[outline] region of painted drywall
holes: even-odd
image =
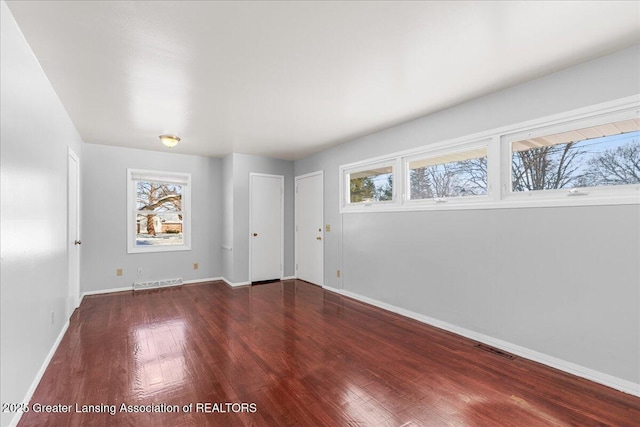
[[[249,281],[249,192],[250,188],[249,181],[250,173],[260,173],[284,176],[284,277],[293,276],[294,272],[294,235],[293,231],[294,213],[294,163],[290,161],[234,153],[230,156],[233,163],[233,262],[231,278],[224,276],[229,280],[235,283],[244,283]]]
[[[638,94],[640,90],[640,54],[637,46],[562,71],[330,149],[295,162],[295,176],[319,170],[325,171],[325,222],[331,225],[331,232],[325,234],[325,285],[350,292],[511,343],[636,384],[640,383],[640,211],[639,205],[489,210],[339,214],[339,165],[421,146]],[[342,278],[336,278],[336,269],[342,270]]]
[[[173,152],[156,152],[91,144],[85,144],[83,152],[82,186],[83,252],[81,267],[81,285],[83,292],[101,291],[132,286],[134,281],[139,281],[181,278],[185,281],[221,277],[222,209],[222,165],[220,159],[177,154]],[[173,172],[191,173],[191,217],[192,225],[191,250],[185,251],[128,254],[126,237],[127,193],[127,168]],[[123,275],[119,277],[115,274],[119,268],[123,269]],[[194,262],[199,264],[198,270],[193,269]],[[142,275],[137,274],[138,268],[142,268]]]
[[[1,250],[0,310],[1,322],[1,401],[8,403],[22,402],[68,319],[67,224],[67,160],[68,146],[81,157],[81,139],[27,43],[5,3],[0,2],[0,51],[0,105],[1,213],[0,218]],[[2,411],[1,426],[9,425],[14,414]],[[50,316],[54,312],[53,324]]]
[[[234,208],[233,203],[234,198],[233,189],[233,155],[228,155],[222,159],[222,188],[223,192],[222,199],[222,256],[222,277],[226,278],[229,282],[234,283],[233,260],[233,244],[234,240],[233,231],[234,218],[233,211]]]

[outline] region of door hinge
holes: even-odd
[[[298,270],[298,264],[295,265],[296,270]]]

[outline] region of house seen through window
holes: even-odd
[[[634,119],[621,121],[512,142],[512,191],[519,192],[585,187],[615,186],[640,183],[640,120]]]
[[[159,245],[180,245],[184,244],[183,235],[183,215],[182,211],[183,185],[148,181],[136,181],[137,198],[136,203],[136,246]]]

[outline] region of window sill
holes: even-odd
[[[500,200],[467,201],[450,199],[443,202],[428,201],[412,202],[406,202],[401,204],[387,205],[355,206],[342,207],[340,212],[345,214],[356,213],[387,212],[428,211],[473,210],[535,208],[560,207],[598,206],[621,205],[640,205],[640,190],[630,190],[620,194],[590,194],[574,196],[559,195],[525,194],[510,195]]]
[[[192,248],[188,245],[166,245],[162,246],[158,245],[159,246],[134,246],[136,247],[129,246],[127,252],[128,253],[150,253],[167,252],[188,251]]]

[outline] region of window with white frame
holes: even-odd
[[[487,194],[488,183],[487,166],[487,145],[478,147],[466,148],[452,152],[447,152],[439,154],[426,154],[410,158],[406,161],[407,179],[407,192],[406,196],[407,200],[443,199],[455,197],[481,196]]]
[[[377,203],[393,202],[394,198],[394,164],[391,162],[382,162],[378,163],[366,164],[345,170],[344,179],[348,186],[346,193],[346,204],[356,204],[369,205]]]
[[[567,130],[551,134],[544,133],[539,136],[518,140],[511,143],[511,192],[523,192],[568,189],[574,189],[573,194],[578,194],[575,189],[582,188],[640,184],[640,118],[629,118],[612,122],[607,121],[596,125]]]
[[[340,166],[341,212],[362,212],[404,210],[516,208],[521,207],[629,204],[640,204],[640,104],[636,95],[630,97],[548,117],[511,125],[402,152]]]
[[[190,193],[191,175],[186,173],[174,173],[128,169],[128,191],[128,253],[190,250]]]

